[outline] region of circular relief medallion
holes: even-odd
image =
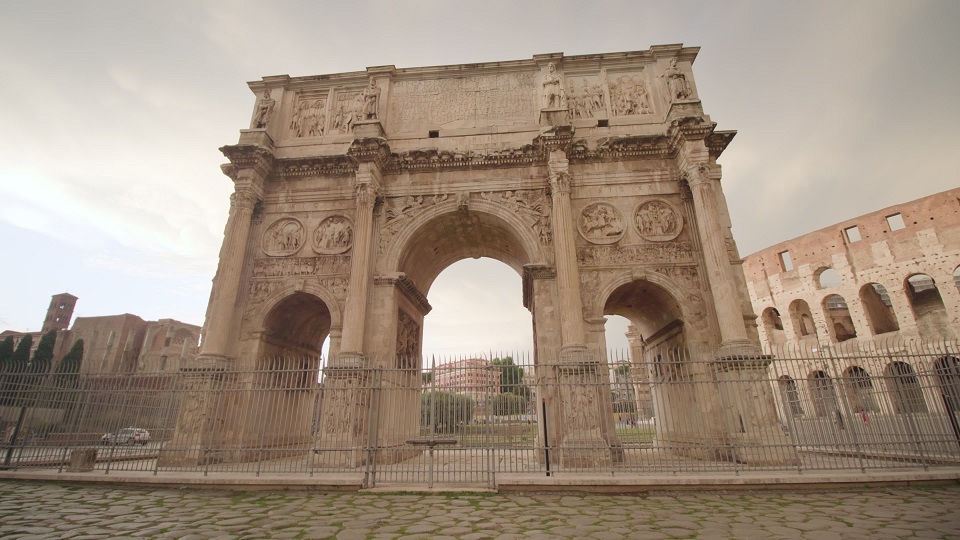
[[[588,205],[582,209],[577,224],[579,233],[589,242],[596,244],[613,244],[622,238],[626,229],[622,215],[616,208],[607,203],[597,202]]]
[[[680,234],[683,224],[681,214],[669,203],[660,199],[646,201],[638,205],[634,213],[635,226],[641,237],[649,241],[667,241],[672,240]]]
[[[313,235],[313,250],[319,254],[338,254],[346,252],[352,246],[353,238],[353,229],[351,221],[347,217],[340,215],[326,217],[318,226]]]
[[[262,245],[263,251],[270,256],[285,256],[294,254],[299,250],[304,241],[304,229],[301,223],[297,220],[293,218],[283,218],[274,222],[266,231],[263,236]]]

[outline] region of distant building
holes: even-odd
[[[960,189],[954,189],[863,215],[778,244],[746,257],[743,267],[752,304],[759,315],[758,325],[761,341],[768,347],[786,346],[810,350],[818,344],[843,343],[842,348],[908,339],[938,340],[960,338]]]
[[[15,345],[28,334],[33,335],[33,349],[35,350],[42,335],[51,330],[58,330],[58,335],[55,350],[56,363],[65,355],[77,340],[84,340],[84,352],[80,371],[89,373],[173,372],[179,370],[182,363],[195,357],[197,353],[201,327],[169,319],[161,319],[157,321],[146,321],[133,314],[77,318],[69,329],[74,308],[78,298],[67,293],[53,295],[41,332],[23,332],[7,331],[0,333],[0,340],[13,335]]]
[[[500,393],[501,371],[499,367],[492,364],[489,360],[475,358],[437,365],[434,371],[434,389],[438,391],[446,391],[470,396],[478,406],[484,407],[486,398],[494,394]]]

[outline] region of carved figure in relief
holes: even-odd
[[[677,66],[677,58],[671,58],[669,66],[660,77],[665,78],[669,92],[668,100],[672,101],[676,99],[688,99],[691,95],[691,90],[684,74]]]
[[[278,256],[289,255],[294,253],[301,247],[303,240],[303,227],[298,220],[290,218],[285,218],[277,221],[266,231],[263,241],[263,251],[269,255]]]
[[[361,113],[363,106],[363,98],[361,92],[353,95],[341,95],[337,97],[336,109],[334,113],[333,128],[338,130],[343,133],[347,133],[351,130],[353,123],[357,120]]]
[[[292,118],[290,127],[296,137],[315,136],[322,136],[324,133],[324,128],[326,121],[325,109],[326,105],[325,100],[317,100],[311,103],[307,100],[300,102],[296,111]]]
[[[651,110],[645,83],[640,76],[621,76],[616,85],[612,87],[613,114],[619,116],[646,114],[651,114]]]
[[[378,119],[377,113],[380,93],[380,88],[376,86],[376,81],[372,78],[370,78],[368,87],[364,89],[361,94],[363,101],[363,105],[361,113],[361,118],[365,120]]]
[[[396,355],[399,362],[403,363],[403,367],[412,367],[414,359],[420,354],[419,333],[419,324],[405,312],[401,310],[398,313],[398,321],[396,351]]]
[[[569,410],[572,414],[570,421],[571,427],[573,431],[588,430],[592,428],[591,415],[594,405],[593,393],[594,387],[591,385],[575,384],[570,387]]]
[[[324,255],[335,255],[348,250],[353,244],[353,226],[350,221],[346,216],[331,216],[321,221],[313,233],[313,250]]]
[[[578,230],[585,239],[593,243],[602,244],[616,243],[625,233],[625,228],[621,214],[617,209],[606,203],[594,203],[585,207],[581,212],[578,222]]]
[[[641,236],[648,240],[659,241],[670,240],[679,235],[681,227],[680,215],[665,201],[654,200],[645,202],[639,205],[635,213],[635,221],[637,229]]]
[[[262,98],[256,102],[256,111],[253,123],[253,128],[258,129],[265,128],[270,120],[271,114],[275,106],[275,101],[270,96],[270,91],[265,89]]]
[[[549,63],[547,72],[542,83],[544,103],[544,108],[551,109],[559,109],[566,107],[566,101],[563,90],[563,86],[559,77],[556,72],[555,63]]]

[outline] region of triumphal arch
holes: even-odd
[[[546,53],[524,60],[420,68],[372,67],[364,71],[304,77],[272,76],[248,84],[257,97],[249,129],[241,130],[239,143],[221,148],[229,161],[222,169],[236,184],[206,318],[201,354],[189,372],[192,386],[181,409],[173,447],[216,435],[219,457],[187,452],[169,460],[239,459],[253,438],[279,447],[312,438],[333,443],[318,442],[318,460],[359,464],[375,430],[377,447],[400,447],[419,427],[421,337],[431,284],[442,270],[465,257],[489,257],[504,262],[523,277],[523,305],[529,309],[534,330],[538,415],[550,432],[551,460],[579,468],[616,462],[619,444],[610,420],[610,396],[595,383],[607,379],[603,315],[622,314],[634,324],[645,351],[672,346],[708,355],[710,370],[658,368],[652,377],[700,377],[707,383],[729,378],[738,381],[737,399],[720,404],[709,383],[677,391],[663,384],[658,439],[713,449],[780,434],[752,313],[721,187],[718,159],[736,133],[718,130],[702,108],[692,69],[699,48],[665,45],[636,52],[573,56]],[[317,371],[320,346],[330,337],[321,406],[295,406],[278,396],[269,415],[245,411],[245,395],[257,392],[257,377],[228,374],[303,367]],[[393,370],[384,385],[409,392],[409,421],[371,427],[369,377],[376,370]],[[208,398],[219,384],[237,389],[226,404]],[[693,415],[706,419],[698,424],[672,420]]]

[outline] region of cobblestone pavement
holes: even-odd
[[[808,538],[813,539],[960,538],[960,487],[882,488],[845,491],[663,493],[646,496],[563,494],[417,494],[268,492],[218,492],[5,481],[0,484],[0,539],[71,539],[153,538],[202,539],[369,539],[532,539],[565,538],[619,539],[626,538]]]

